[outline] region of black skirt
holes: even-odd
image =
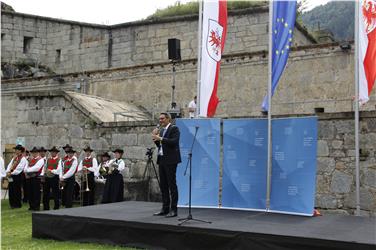
[[[103,194],[102,203],[108,203],[119,202],[123,201],[124,193],[124,185],[123,176],[119,173],[113,173],[109,175],[108,175],[106,179],[106,182],[104,188]]]

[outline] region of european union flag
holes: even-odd
[[[296,0],[294,1],[273,1],[273,11],[272,32],[273,30],[272,39],[273,47],[272,52],[272,96],[278,84],[280,78],[285,68],[288,58],[290,49],[292,45],[292,40],[296,17]],[[270,109],[267,94],[264,98],[262,105],[262,109],[266,111]]]

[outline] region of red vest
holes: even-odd
[[[55,157],[57,158],[49,158],[47,161],[47,168],[50,170],[56,170],[58,166],[59,160],[60,160],[59,157]]]
[[[41,158],[39,155],[37,158],[33,158],[29,159],[29,166],[27,167],[33,167]],[[38,171],[38,175],[40,175],[42,171],[43,167],[43,165]]]
[[[93,158],[89,157],[91,158],[84,158],[82,164],[83,166],[87,168],[91,168],[93,165]]]
[[[72,159],[68,159],[64,161],[63,172],[63,174],[67,173],[71,167],[73,163],[74,159],[75,158],[70,158]],[[77,169],[76,170],[77,172]]]

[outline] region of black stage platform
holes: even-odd
[[[32,237],[85,242],[95,242],[139,247],[151,249],[302,249],[355,249],[359,250],[376,249],[376,218],[330,215],[318,217],[305,217],[289,215],[232,210],[210,209],[192,209],[193,218],[211,221],[211,224],[190,221],[178,227],[178,219],[153,216],[151,215],[160,209],[160,203],[130,201],[117,203],[33,213],[32,218]],[[187,216],[188,209],[179,209],[179,219]]]

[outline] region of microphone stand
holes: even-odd
[[[194,144],[196,140],[197,133],[199,128],[199,126],[196,126],[195,129],[195,134],[193,140],[188,156],[189,156],[184,175],[186,175],[187,169],[189,164],[189,197],[188,216],[185,218],[183,218],[179,219],[180,223],[178,224],[179,226],[191,220],[201,222],[207,223],[211,223],[212,222],[198,219],[194,219],[191,212],[191,202],[192,184],[192,153]]]

